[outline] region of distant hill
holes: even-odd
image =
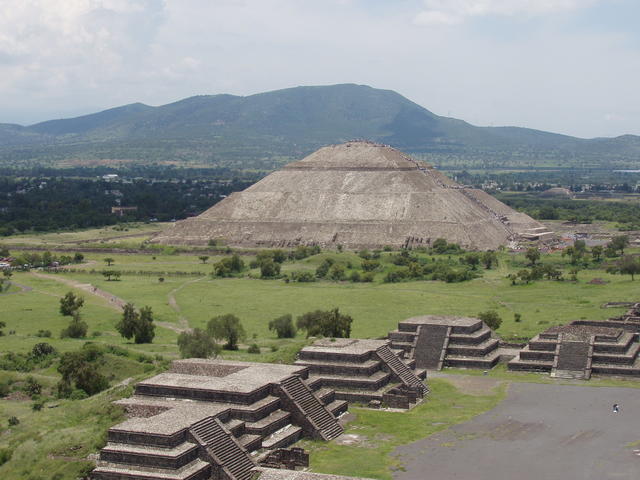
[[[272,169],[284,161],[301,157],[324,145],[360,138],[386,143],[440,165],[454,164],[467,167],[532,166],[640,166],[640,137],[628,135],[615,138],[583,139],[518,127],[477,127],[460,120],[438,116],[393,91],[352,84],[342,85],[298,87],[242,97],[229,95],[196,96],[158,107],[136,103],[70,119],[52,120],[25,127],[11,124],[0,124],[0,163],[7,165],[32,164],[64,165],[70,162],[78,164],[97,159],[120,159],[146,163],[173,162],[188,164],[231,166],[245,168]]]

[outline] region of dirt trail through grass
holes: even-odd
[[[179,318],[178,319],[179,323],[183,330],[190,329],[188,318],[183,315],[181,309],[176,300],[175,294],[188,285],[202,280],[208,277],[201,277],[196,279],[190,280],[184,283],[178,287],[170,291],[168,295],[168,303],[171,308],[175,311]]]
[[[21,290],[17,291],[7,292],[0,293],[0,295],[9,295],[28,292],[33,290],[33,288],[28,286],[17,283],[13,281],[9,284],[17,287]]]
[[[102,298],[106,301],[108,307],[117,311],[120,312],[124,309],[124,307],[128,302],[116,296],[89,283],[84,283],[72,280],[61,276],[36,272],[30,272],[31,275],[40,278],[56,281],[87,292],[92,295]],[[182,328],[168,322],[155,321],[155,324],[164,328],[180,333],[186,330],[186,328]]]

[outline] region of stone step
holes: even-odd
[[[209,480],[211,473],[211,468],[210,464],[200,459],[196,459],[183,467],[175,470],[156,468],[137,466],[108,462],[99,462],[91,474],[92,478],[96,480]]]
[[[447,350],[447,355],[468,356],[483,356],[497,349],[499,345],[499,340],[491,338],[489,338],[478,344],[460,344],[450,341]]]
[[[296,365],[304,366],[309,368],[310,373],[315,374],[321,374],[325,373],[332,374],[338,374],[342,373],[350,375],[356,375],[367,376],[372,374],[381,368],[381,361],[372,359],[359,363],[339,361],[299,360],[294,361]]]
[[[248,452],[252,452],[261,448],[262,444],[262,435],[256,434],[251,434],[247,433],[237,438],[239,442]]]
[[[329,375],[310,375],[311,382],[315,382],[318,378],[323,386],[335,387],[337,389],[363,389],[376,390],[389,382],[391,375],[389,372],[379,371],[368,377]]]
[[[489,369],[494,367],[498,362],[500,358],[500,354],[497,349],[482,357],[452,355],[447,355],[444,362],[446,367],[471,368],[482,368]]]
[[[281,410],[276,410],[267,416],[255,422],[250,422],[245,424],[245,432],[251,434],[255,434],[263,436],[263,437],[269,435],[279,429],[290,423],[291,413]]]
[[[327,409],[336,417],[348,410],[348,402],[345,400],[335,400],[327,405]]]
[[[100,459],[107,462],[174,469],[178,469],[191,462],[198,456],[198,447],[195,443],[185,442],[176,447],[170,448],[163,448],[110,442],[100,451]]]
[[[302,436],[302,428],[297,426],[289,425],[289,426],[275,433],[262,441],[262,447],[266,449],[284,448],[298,441]]]

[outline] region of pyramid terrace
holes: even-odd
[[[419,369],[440,370],[444,367],[478,368],[489,369],[495,366],[501,358],[498,350],[499,340],[493,337],[492,332],[479,318],[426,315],[407,319],[398,324],[398,329],[389,333],[390,344],[393,349],[402,350],[409,360],[415,362],[415,366]]]
[[[141,382],[137,385],[133,396],[116,402],[125,408],[130,418],[108,430],[108,444],[102,449],[96,469],[92,473],[92,478],[99,480],[155,479],[176,480],[199,480],[204,479],[249,480],[259,460],[271,451],[291,445],[303,436],[328,441],[344,431],[336,418],[348,408],[345,401],[336,399],[333,390],[327,389],[314,393],[306,384],[309,372],[306,367],[216,360],[191,359],[174,362],[170,371]]]
[[[414,371],[415,361],[405,362],[389,347],[388,340],[335,339],[322,339],[300,351],[295,364],[309,369],[308,385],[315,391],[321,392],[327,388],[335,390],[335,398],[375,406],[384,406],[408,409],[419,403],[427,393],[427,389],[422,380],[426,377],[426,370]]]

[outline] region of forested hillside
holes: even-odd
[[[628,135],[611,139],[603,138],[587,140],[535,130],[513,127],[477,127],[460,120],[438,116],[393,91],[351,84],[292,88],[243,97],[230,95],[196,96],[158,107],[153,107],[137,103],[71,119],[48,121],[26,127],[12,124],[0,124],[0,164],[7,166],[49,165],[53,166],[86,165],[98,161],[109,164],[121,161],[150,164],[161,163],[271,170],[288,160],[300,158],[324,145],[363,138],[388,144],[441,166],[459,166],[485,168],[524,166],[603,167],[633,168],[640,165],[640,137]]]

